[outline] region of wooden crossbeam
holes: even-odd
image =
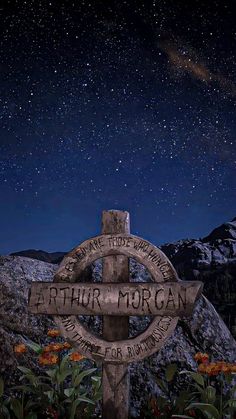
[[[184,281],[179,282],[153,283],[49,283],[47,282],[33,283],[31,289],[29,297],[29,308],[30,312],[35,314],[66,315],[101,315],[124,316],[145,316],[149,315],[186,316],[190,314],[197,298],[201,293],[202,287],[202,283],[198,282]]]

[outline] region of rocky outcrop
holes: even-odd
[[[236,312],[235,308],[236,294],[236,218],[230,222],[226,223],[215,229],[207,236],[202,239],[196,240],[181,240],[175,243],[165,245],[161,246],[162,251],[166,254],[173,264],[182,280],[200,280],[204,282],[204,293],[213,304],[224,320],[234,336],[236,336]]]
[[[192,356],[199,350],[210,353],[216,359],[225,359],[231,362],[236,360],[236,344],[228,329],[212,305],[205,297],[201,297],[190,319],[182,319],[174,332],[160,352],[141,362],[130,366],[131,376],[131,409],[135,418],[144,397],[150,394],[157,394],[160,390],[157,385],[156,377],[162,375],[163,367],[171,362],[178,362],[183,368],[192,369],[197,368]],[[13,351],[13,345],[18,342],[25,342],[29,339],[46,344],[46,330],[52,326],[52,320],[44,316],[36,316],[29,314],[27,307],[28,291],[32,281],[51,281],[58,266],[40,261],[17,256],[0,257],[0,318],[1,322],[0,331],[0,375],[5,375],[8,384],[16,380],[15,368],[19,361]],[[144,267],[131,260],[131,275],[132,281],[149,281],[150,277]],[[85,273],[84,281],[98,281],[101,276],[101,262],[97,261]],[[130,322],[130,335],[137,334],[147,326],[148,318],[141,319],[133,317]],[[27,366],[35,366],[31,357],[25,355],[20,362]],[[97,333],[100,329],[101,321],[94,322],[90,319],[91,326]]]
[[[213,230],[209,235],[204,238],[203,237],[203,241],[209,242],[212,241],[219,240],[217,239],[224,240],[228,240],[226,239],[232,240],[236,240],[236,217],[230,222],[225,223],[218,227]]]
[[[48,328],[52,325],[52,321],[46,317],[30,315],[27,308],[28,292],[30,285],[32,281],[47,281],[51,279],[57,267],[58,266],[39,261],[22,257],[8,256],[6,257],[0,257],[0,375],[5,373],[11,371],[11,376],[14,382],[15,368],[18,361],[16,356],[13,351],[14,344],[30,339],[36,341],[43,340]],[[29,365],[33,366],[31,358],[25,357],[25,362]]]

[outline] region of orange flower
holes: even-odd
[[[38,359],[40,365],[52,365],[58,363],[59,359],[59,358],[56,354],[52,354],[47,353],[40,355]]]
[[[217,375],[221,372],[222,368],[221,370],[222,367],[216,363],[201,363],[198,367],[198,372],[208,374],[206,375],[212,376]]]
[[[224,372],[222,373],[226,375],[230,373],[231,371],[231,370],[230,366],[226,364],[225,366],[222,366],[221,371]]]
[[[60,336],[60,334],[59,330],[55,329],[50,329],[49,331],[48,329],[47,336],[52,337],[56,337]]]
[[[48,345],[42,348],[44,354],[45,353],[51,352],[51,345]]]
[[[43,348],[43,352],[47,353],[50,352],[58,352],[64,349],[64,344],[60,343],[53,343],[48,345]]]
[[[26,352],[27,350],[26,345],[24,344],[18,344],[14,346],[14,352],[18,354],[21,354]]]
[[[199,364],[198,368],[198,372],[202,373],[206,373],[205,372],[206,367],[205,364],[202,363],[200,364]]]
[[[225,361],[221,360],[219,361],[217,361],[216,364],[220,366],[223,366],[227,363]]]
[[[203,353],[202,356],[202,361],[203,363],[207,363],[209,360],[209,355],[205,353]]]
[[[194,359],[197,361],[200,361],[201,359],[201,354],[202,353],[198,352],[194,355]]]
[[[236,373],[236,364],[231,364],[230,368],[231,372]]]
[[[73,346],[68,342],[64,342],[63,347],[65,349],[69,349]]]
[[[231,364],[221,360],[222,361],[212,362],[213,363],[204,362],[206,363],[202,362],[198,367],[198,372],[208,374],[206,375],[212,376],[217,375],[221,373],[225,374],[229,374],[233,372],[236,372],[236,364]],[[200,355],[199,358],[200,360]],[[202,356],[201,359],[203,358]]]
[[[198,362],[203,363],[207,363],[209,360],[209,355],[207,353],[203,353],[199,352],[195,354],[194,359]]]
[[[60,343],[57,343],[49,345],[51,349],[51,351],[56,352],[58,352],[64,349],[64,345]]]
[[[210,363],[212,364],[208,364],[205,369],[206,374],[210,376],[213,376],[218,374],[220,370],[218,366],[214,363]]]
[[[74,353],[70,354],[70,360],[73,361],[79,361],[85,358],[84,356],[77,352],[72,352]]]

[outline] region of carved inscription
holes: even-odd
[[[69,317],[64,316],[61,322],[68,336],[73,342],[77,344],[78,348],[89,357],[92,357],[97,360],[101,360],[103,362],[130,362],[140,358],[146,357],[152,351],[158,350],[166,337],[166,333],[171,325],[172,318],[168,317],[162,317],[158,322],[151,334],[149,334],[143,339],[138,342],[137,339],[130,339],[126,341],[114,342],[107,342],[101,339],[97,341],[96,336],[89,339],[82,333],[78,333],[76,323]]]
[[[73,250],[63,268],[65,270],[64,275],[67,276],[69,272],[73,272],[75,264],[80,263],[82,269],[89,259],[90,262],[105,255],[122,254],[127,256],[136,258],[141,264],[143,260],[146,260],[147,264],[158,270],[164,281],[174,279],[175,273],[174,269],[165,255],[158,249],[150,243],[135,236],[126,234],[127,235],[104,235],[88,240]],[[62,278],[63,272],[59,270],[61,276]]]
[[[201,290],[201,283],[197,282],[192,282],[182,281],[180,282],[164,283],[160,284],[154,283],[129,283],[125,284],[111,283],[96,284],[80,283],[68,284],[62,283],[33,283],[31,289],[31,293],[29,301],[29,308],[32,313],[64,314],[90,315],[113,315],[117,316],[124,315],[131,316],[154,315],[185,316],[192,310],[194,302]]]
[[[78,350],[86,356],[96,361],[122,363],[140,360],[152,354],[162,347],[165,341],[173,332],[177,324],[178,317],[188,315],[192,310],[195,302],[201,292],[202,286],[201,282],[189,282],[179,281],[175,270],[166,256],[157,248],[150,243],[138,237],[128,234],[107,234],[88,239],[66,255],[55,275],[53,283],[32,283],[29,304],[30,312],[40,314],[55,314],[54,318],[64,336],[72,342]],[[77,279],[84,269],[97,259],[112,255],[123,255],[135,259],[146,267],[151,275],[154,282],[150,283],[77,283]],[[153,315],[153,319],[147,329],[136,337],[124,340],[111,342],[89,332],[85,326],[77,319],[76,315],[91,315],[134,316]]]
[[[87,245],[84,245],[84,246],[77,249],[76,254],[76,255],[79,261],[89,253],[92,253],[93,251],[101,249],[104,245],[103,242],[103,238],[99,237],[101,238],[90,240]]]

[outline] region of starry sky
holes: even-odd
[[[138,0],[63,1],[53,0],[16,0],[0,2],[1,33],[0,42],[0,232],[0,253],[4,254],[29,248],[57,251],[68,250],[88,238],[100,233],[101,213],[103,209],[121,209],[130,211],[132,232],[158,245],[188,237],[202,237],[218,225],[235,217],[236,109],[236,30],[234,1]]]

